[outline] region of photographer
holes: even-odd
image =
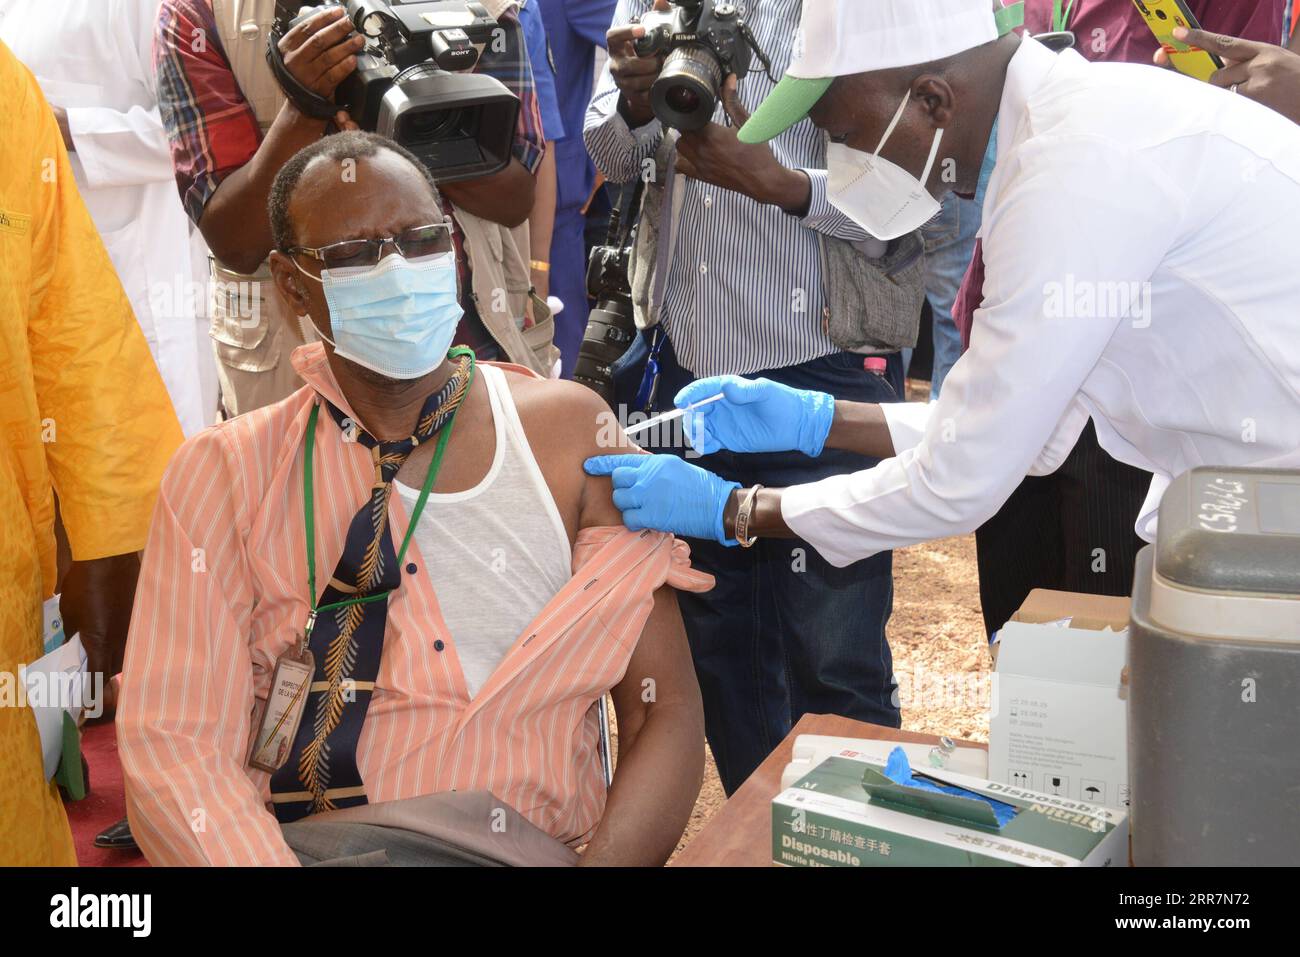
[[[273,244],[265,205],[275,174],[293,154],[333,130],[356,127],[342,110],[332,122],[308,117],[285,97],[266,60],[266,44],[277,14],[277,0],[162,0],[154,43],[160,107],[170,143],[177,184],[187,211],[212,251],[215,289],[211,327],[226,413],[233,416],[278,401],[302,385],[290,364],[289,353],[299,343],[278,320],[279,305],[269,290],[266,258]],[[494,76],[522,101],[511,163],[500,173],[446,186],[444,192],[458,210],[506,228],[523,224],[533,204],[534,178],[544,147],[531,70],[513,2],[497,0],[487,5],[500,12],[503,42],[486,47],[474,71]],[[330,6],[286,33],[279,46],[289,73],[311,91],[327,99],[353,71],[363,43],[340,6]],[[469,280],[461,283],[466,316],[457,339],[494,359],[500,351],[475,309]],[[521,260],[529,261],[525,240]]]
[[[662,293],[653,343],[660,372],[655,409],[670,409],[674,394],[695,378],[733,372],[875,404],[899,399],[885,378],[866,370],[864,354],[846,352],[832,342],[823,324],[825,296],[820,236],[860,241],[868,235],[828,205],[823,136],[805,121],[765,146],[742,145],[735,131],[774,86],[755,56],[753,71],[740,83],[729,77],[710,124],[677,140],[672,200],[663,202],[659,235],[674,238],[672,251],[660,251]],[[801,542],[765,542],[753,549],[728,549],[715,542],[692,541],[694,561],[717,578],[717,588],[704,595],[682,596],[682,608],[704,698],[707,734],[727,793],[734,791],[805,712],[834,713],[886,725],[898,726],[885,628],[892,604],[891,556],[886,552],[844,568],[834,568]],[[651,10],[650,0],[620,0],[607,40],[610,57],[587,113],[584,138],[595,164],[611,182],[628,182],[640,177],[665,141],[666,130],[651,108],[650,91],[663,63],[661,56],[638,57],[632,42],[646,31],[631,22]],[[868,468],[875,460],[836,452],[810,457],[801,453],[723,454],[702,457],[699,464],[729,480],[747,483],[815,481],[847,468]],[[801,11],[799,0],[764,0],[746,5],[748,25],[778,78],[788,66]],[[655,450],[684,454],[684,442]]]

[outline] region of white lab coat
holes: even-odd
[[[176,189],[167,140],[159,114],[151,50],[159,0],[0,0],[0,37],[33,73],[51,105],[66,108],[74,150],[69,156],[79,190],[98,229],[153,354],[186,436],[212,421],[200,398],[200,362],[212,360],[200,347],[194,302],[204,294],[196,283],[191,260],[188,221]]]
[[[1152,491],[1136,519],[1139,534],[1151,541],[1156,507],[1171,478],[1197,465],[1300,466],[1300,127],[1243,97],[1148,65],[1090,64],[1072,50],[1058,55],[1027,39],[1011,62],[1000,107],[997,160],[983,206],[984,300],[974,319],[971,343],[934,403],[884,406],[897,455],[872,469],[786,490],[781,508],[787,524],[838,566],[880,551],[972,531],[994,514],[1026,474],[1047,474],[1059,466],[1091,416],[1102,447],[1119,460],[1153,472]]]

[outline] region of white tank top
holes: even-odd
[[[564,524],[522,429],[503,370],[482,364],[477,368],[487,385],[495,431],[495,453],[487,475],[473,488],[452,494],[430,494],[414,537],[455,647],[471,696],[475,696],[522,632],[571,577],[571,550]],[[395,481],[396,487],[409,516],[420,491]]]

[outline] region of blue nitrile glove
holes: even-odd
[[[612,479],[614,504],[623,514],[624,524],[631,530],[651,529],[689,537],[714,540],[726,545],[735,545],[736,541],[725,538],[723,514],[731,491],[740,487],[738,483],[726,481],[673,455],[649,455],[626,454],[597,456],[588,459],[583,468],[592,476],[610,475]]]
[[[733,374],[697,380],[682,389],[674,399],[677,408],[682,408],[721,392],[726,397],[687,413],[684,424],[686,436],[697,451],[708,454],[724,449],[743,453],[798,451],[812,457],[820,456],[831,427],[834,411],[834,398],[826,393],[796,389],[762,378],[750,380]]]
[[[888,756],[884,775],[895,783],[908,787],[982,801],[990,805],[999,827],[1003,827],[1013,819],[1017,813],[1017,806],[956,786],[936,783],[913,775],[906,753],[901,746],[896,746]]]

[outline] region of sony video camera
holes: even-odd
[[[726,75],[733,73],[741,80],[749,73],[752,53],[770,74],[770,64],[746,23],[739,7],[728,0],[676,0],[668,11],[650,10],[636,21],[645,27],[645,34],[633,42],[639,57],[665,55],[663,67],[651,90],[651,102],[654,113],[665,126],[684,131],[699,130],[711,122]]]
[[[343,108],[362,129],[382,134],[410,150],[442,182],[452,182],[497,173],[509,163],[520,101],[503,84],[489,76],[466,73],[477,64],[481,48],[492,41],[499,26],[480,3],[449,0],[327,0],[318,3],[282,0],[267,47],[267,59],[286,96],[307,115],[328,120]],[[342,6],[355,29],[366,39],[354,72],[339,85],[332,102],[299,84],[287,70],[277,44],[288,31],[326,6]]]

